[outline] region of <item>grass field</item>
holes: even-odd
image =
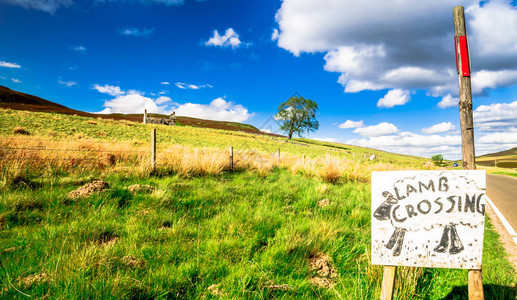
[[[370,192],[369,173],[374,170],[434,168],[425,159],[344,145],[300,139],[290,142],[285,139],[234,132],[188,127],[166,127],[43,113],[30,113],[4,110],[0,112],[1,175],[0,194],[0,298],[87,298],[180,299],[213,298],[378,299],[383,268],[369,265],[370,241]],[[399,268],[396,299],[467,299],[467,270]],[[487,219],[483,263],[483,276],[486,299],[515,299],[517,276],[507,260],[498,237]],[[74,198],[68,193],[96,179],[103,179],[110,187],[86,197]],[[158,165],[155,173],[149,171],[149,133],[151,128],[158,128]],[[227,150],[230,144],[236,148],[236,171],[229,172]],[[21,126],[28,135],[12,133],[16,126]],[[133,191],[127,188],[136,184],[149,185]],[[278,148],[281,152],[280,164],[273,154]],[[373,154],[380,158],[372,162],[364,156]]]

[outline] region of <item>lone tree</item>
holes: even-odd
[[[319,129],[319,124],[315,117],[318,106],[314,101],[298,96],[293,96],[283,103],[278,108],[278,112],[274,118],[282,123],[280,129],[287,133],[290,140],[292,137],[293,133],[297,133],[300,137],[305,132],[313,132]]]
[[[442,164],[443,160],[443,155],[439,154],[432,156],[432,158],[431,158],[433,162],[436,166],[440,166]]]

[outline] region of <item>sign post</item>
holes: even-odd
[[[454,171],[402,171],[372,172],[372,264],[385,266],[381,299],[391,299],[393,292],[395,266],[403,266],[464,269],[477,270],[481,268],[484,231],[484,223],[486,188],[486,175],[484,170],[456,170]]]
[[[455,31],[455,45],[458,76],[459,76],[459,103],[462,145],[463,170],[474,170],[475,168],[474,128],[473,123],[472,98],[470,71],[470,58],[468,48],[468,42],[465,24],[464,6],[456,6],[453,10],[454,25]],[[468,281],[469,299],[484,299],[484,294],[483,290],[481,264],[478,268],[473,268],[469,270]]]

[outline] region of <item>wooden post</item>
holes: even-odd
[[[156,130],[154,127],[151,132],[151,168],[152,172],[155,172],[156,170]]]
[[[395,283],[396,267],[394,266],[384,266],[383,277],[381,293],[380,299],[383,300],[389,300],[393,299],[394,289]]]
[[[233,173],[234,170],[233,159],[233,146],[230,146],[229,151],[229,157],[230,169]]]
[[[146,124],[147,122],[147,111],[145,108],[143,118],[143,124]]]
[[[303,165],[305,165],[305,155],[303,155]]]
[[[277,152],[278,165],[280,165],[280,149],[278,149]]]
[[[461,37],[463,37],[465,45],[462,47],[468,49],[468,42],[465,24],[464,6],[456,6],[453,10],[453,14],[455,33],[455,43],[456,55],[459,78],[459,106],[461,130],[462,144],[463,170],[475,170],[474,128],[473,123],[472,98],[470,71],[470,59],[468,51],[462,51],[460,45]],[[468,277],[468,288],[470,300],[484,299],[484,295],[482,281],[482,271],[481,270],[469,270]]]

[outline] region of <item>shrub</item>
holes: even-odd
[[[431,158],[434,164],[437,166],[441,165],[443,161],[443,155],[439,154],[432,156],[432,158]]]

